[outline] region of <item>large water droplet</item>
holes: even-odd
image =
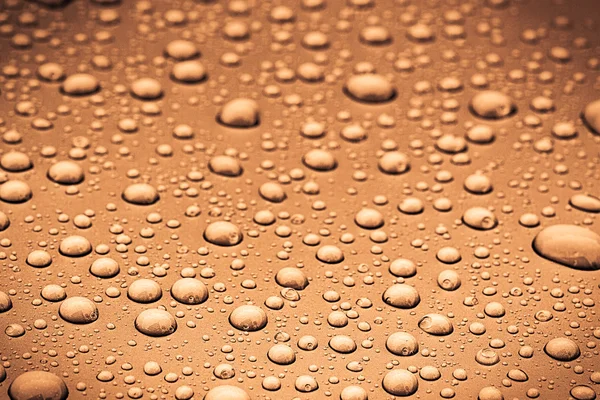
[[[545,228],[537,234],[533,241],[533,249],[541,256],[545,258],[575,269],[586,270],[600,270],[600,235],[588,229],[574,225],[564,225],[555,225]]]
[[[8,394],[11,400],[66,400],[69,394],[68,388],[63,380],[53,373],[41,371],[28,371],[16,377],[8,389]]]
[[[154,337],[161,337],[169,335],[175,332],[177,328],[177,323],[174,317],[167,311],[160,309],[149,309],[141,312],[135,319],[135,328],[140,332],[146,335]]]

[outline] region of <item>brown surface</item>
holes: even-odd
[[[390,398],[380,384],[389,368],[437,366],[442,378],[432,383],[419,378],[419,398],[439,398],[441,389],[452,387],[458,399],[475,399],[483,386],[498,386],[506,399],[524,399],[528,390],[539,389],[541,399],[565,399],[575,384],[599,388],[590,380],[599,370],[598,272],[572,270],[537,256],[530,244],[541,228],[558,223],[583,224],[598,233],[596,215],[569,208],[568,199],[577,192],[599,195],[599,141],[578,117],[586,103],[598,99],[598,72],[589,63],[598,53],[600,12],[596,1],[511,1],[507,8],[492,8],[480,1],[375,1],[375,7],[357,8],[344,1],[331,1],[320,11],[294,10],[294,23],[274,24],[267,17],[274,4],[249,0],[250,14],[235,16],[227,10],[227,2],[153,1],[151,12],[136,11],[136,1],[104,6],[88,1],[74,1],[62,8],[48,9],[33,2],[5,1],[2,26],[1,51],[2,132],[16,129],[23,136],[19,144],[0,143],[2,151],[18,150],[29,155],[34,168],[24,173],[2,172],[2,176],[27,181],[34,197],[23,204],[0,203],[12,224],[2,233],[0,290],[9,293],[14,307],[0,316],[0,329],[15,323],[27,328],[23,337],[1,336],[0,353],[8,376],[0,386],[0,398],[5,398],[10,383],[26,370],[47,370],[64,378],[72,398],[127,398],[131,387],[141,388],[145,398],[173,398],[177,387],[188,384],[201,399],[208,389],[226,383],[244,388],[253,398],[337,398],[347,385],[360,385],[372,399]],[[357,63],[366,61],[394,82],[398,96],[386,104],[361,104],[343,94],[343,85]],[[182,86],[168,78],[174,60],[163,58],[166,44],[181,37],[196,43],[209,76],[206,82]],[[478,90],[469,83],[476,72],[487,76],[490,89],[506,91],[516,103],[518,113],[501,121],[478,120],[469,110],[468,102]],[[382,292],[396,280],[388,271],[389,262],[402,256],[419,264],[417,275],[405,281],[418,289],[422,302],[412,310],[393,309],[382,301]],[[122,271],[114,278],[98,279],[87,271],[98,253],[79,258],[62,257],[57,246],[67,235],[84,235],[95,247],[105,243]],[[68,296],[83,296],[96,301],[100,319],[88,325],[73,325],[58,316],[58,304],[41,299],[40,290],[50,283],[64,285]],[[491,145],[468,144],[469,165],[458,165],[434,147],[438,133],[464,134],[472,122],[492,125],[497,137]],[[37,66],[46,60],[62,65],[67,76],[83,70],[99,78],[102,90],[93,96],[62,96],[59,83],[35,82]],[[311,281],[297,302],[287,302],[281,311],[269,310],[263,302],[281,291],[273,276],[285,266],[299,266]],[[247,129],[225,128],[215,118],[223,103],[237,97],[255,97],[261,113],[260,126]],[[138,333],[132,322],[141,311],[159,305],[178,317],[178,331],[161,339]],[[209,289],[209,300],[196,307],[175,302],[168,291],[185,267],[192,267]],[[89,141],[77,163],[85,169],[85,180],[75,188],[50,182],[45,172],[54,161],[68,160],[71,149],[81,146],[84,137]],[[266,310],[270,322],[263,331],[244,333],[231,326],[227,317],[235,307],[251,302]],[[162,114],[153,116],[139,112],[143,102],[127,93],[132,81],[151,76],[161,83],[164,96],[156,102]],[[207,243],[202,234],[207,223],[228,218],[243,230],[244,240],[233,248]],[[392,139],[411,159],[411,172],[393,177],[377,169],[383,141]],[[284,66],[291,68],[316,59],[325,67],[324,83],[278,82],[273,71]],[[354,221],[355,214],[364,206],[381,211],[388,242],[375,244]],[[163,299],[150,305],[129,301],[126,287],[138,277],[155,279],[163,289]],[[579,345],[582,355],[574,361],[560,364],[543,353],[548,339],[567,335]],[[210,157],[236,149],[245,173],[236,179],[215,175],[206,167]],[[461,214],[471,206],[492,207],[500,223],[494,230],[476,231],[460,223]],[[574,121],[579,136],[566,141],[554,140],[554,151],[546,155],[533,150],[532,143],[548,135],[558,121]],[[120,193],[133,182],[147,182],[160,190],[160,200],[152,206],[136,206],[123,201]],[[386,336],[397,331],[411,332],[420,343],[419,355],[397,357],[385,349]],[[344,262],[327,266],[314,258],[318,247],[305,246],[301,239],[310,232],[321,236],[321,245],[337,244],[345,254]],[[262,200],[257,189],[266,181],[284,180],[295,167],[303,170],[305,178],[282,184],[288,199],[278,204]],[[302,164],[302,155],[315,146],[329,149],[339,162],[335,171],[316,172]],[[451,316],[455,333],[441,337],[427,335],[416,324],[428,312]],[[266,357],[279,332],[288,334],[297,359],[289,366],[276,365]],[[418,44],[407,40],[403,13],[432,25],[437,37],[430,43]],[[387,26],[394,41],[377,47],[359,42],[359,31],[369,23]],[[443,35],[445,11],[463,11],[466,39],[451,41]],[[494,190],[478,197],[463,190],[463,180],[478,170],[491,178]],[[493,339],[504,340],[499,363],[489,367],[477,363],[474,356]],[[327,316],[345,301],[359,314],[342,329],[328,326]],[[251,38],[237,42],[223,38],[222,26],[232,19],[250,24]],[[11,45],[13,34],[33,35],[37,28],[49,30],[51,39],[20,50]],[[303,34],[316,30],[328,33],[330,49],[316,51],[301,47]],[[337,134],[349,121],[367,126],[368,139],[357,144],[346,141]],[[359,348],[352,354],[338,354],[326,345],[336,333],[352,336]],[[438,288],[437,275],[444,269],[456,269],[463,285],[452,293]],[[298,134],[303,122],[312,118],[328,125],[325,138],[307,139]],[[53,256],[53,264],[45,269],[31,268],[25,261],[29,252],[42,248]],[[409,195],[423,200],[425,212],[412,216],[399,212],[396,205]],[[463,260],[448,266],[436,260],[436,252],[444,246],[458,247]],[[306,395],[293,389],[299,375],[313,375],[321,387]],[[164,26],[168,9],[185,10],[189,21],[177,27]],[[448,94],[436,89],[441,78],[458,77],[465,88]],[[262,227],[251,220],[256,212],[266,208],[279,217],[273,225]],[[529,105],[536,96],[552,97],[555,110],[537,113]],[[297,339],[305,335],[317,336],[320,347],[311,353],[297,349]],[[237,373],[232,380],[215,379],[212,370],[221,363],[230,363]],[[546,30],[546,36],[533,46],[518,38],[528,28]],[[177,124],[190,124],[196,137],[179,141],[170,134]],[[547,56],[555,45],[571,51],[571,60],[561,65]],[[105,71],[94,70],[89,60],[97,53],[111,58],[113,67]],[[29,99],[37,106],[36,116],[15,115],[15,104]],[[93,209],[92,227],[84,230],[73,226],[74,216]],[[456,98],[455,123],[444,123],[441,103]],[[535,312],[552,309],[556,302],[564,303],[565,311],[552,311],[555,319],[543,323],[535,320]],[[488,302],[501,302],[507,315],[491,319],[482,311]],[[392,67],[399,56],[414,60],[415,71],[401,74]],[[137,118],[140,129],[132,135],[118,131],[119,120]],[[261,388],[263,376],[280,376],[282,387],[277,393]],[[107,26],[97,21],[100,11],[114,8],[121,20]],[[524,213],[538,214],[542,225],[529,229],[517,223]],[[240,67],[225,67],[218,62],[226,51],[240,54]],[[443,196],[453,200],[452,212],[435,211],[432,201]],[[51,118],[54,128],[42,132],[30,126],[36,117]],[[510,382],[507,372],[518,367],[530,376],[527,382]],[[162,366],[162,374],[146,376],[142,366],[151,359]],[[318,182],[321,193],[307,196],[300,189],[309,179]],[[519,68],[525,71],[525,82],[507,82],[507,72]],[[292,33],[288,44],[278,45],[272,34],[283,29]],[[17,18],[27,12],[36,16],[37,26],[21,26]],[[395,119],[394,127],[378,127],[377,118],[385,112]],[[480,337],[469,332],[469,324],[480,321],[488,330]],[[321,297],[328,289],[338,291],[342,300],[330,304]],[[453,181],[441,184],[435,181],[437,170],[451,171]],[[164,158],[155,152],[158,145],[171,144],[174,156]],[[418,95],[413,89],[418,82],[430,82],[432,92]],[[479,260],[473,254],[477,246],[490,247],[490,257]],[[266,85],[278,85],[282,95],[269,98],[263,92]],[[459,367],[467,370],[467,381],[454,381],[451,373]],[[183,214],[189,205],[198,205],[202,214],[192,219]],[[303,101],[300,107],[286,105],[286,97],[297,93]],[[205,174],[202,183],[185,179],[191,169]],[[536,350],[529,360],[518,356],[522,344]],[[542,124],[535,128],[522,123],[530,115],[538,115]],[[116,378],[103,384],[95,376],[106,369]],[[491,37],[476,33],[486,23],[495,26]],[[163,222],[151,224],[145,219],[150,212],[160,213]],[[246,262],[241,272],[229,269],[233,258]],[[462,304],[466,296],[477,296],[479,304],[471,308]],[[442,52],[452,50],[461,61],[445,62]],[[553,82],[539,83],[542,70],[554,73]],[[57,149],[54,158],[39,155],[46,145]],[[153,277],[153,266],[164,265],[167,276]],[[345,366],[354,361],[362,364],[362,372],[350,372]],[[364,296],[374,303],[368,310],[355,305]],[[346,231],[356,236],[353,244],[339,243]],[[119,298],[107,297],[107,287],[121,288]],[[554,206],[556,217],[542,216],[543,207]],[[140,230],[152,226],[154,238],[141,237]],[[569,25],[559,30],[554,19],[569,18]],[[387,195],[387,205],[374,205],[373,198]],[[575,38],[587,38],[589,47],[577,48]],[[291,230],[288,238],[274,232],[284,225]],[[150,266],[135,265],[139,256],[149,257]],[[213,268],[215,277],[201,278],[203,268]],[[256,289],[243,289],[243,280],[254,280]],[[174,384],[164,380],[169,372],[180,376]],[[358,322],[369,322],[371,331],[359,331]],[[349,20],[349,29],[342,33],[335,27]],[[521,298],[509,294],[514,286],[523,290]],[[44,319],[49,327],[36,329],[35,320]],[[184,194],[188,186],[197,190],[197,198]],[[532,59],[540,64],[539,70],[527,70]],[[573,80],[577,72],[586,76],[581,84]],[[502,61],[498,66],[488,64],[497,54]],[[6,66],[17,67],[18,77],[7,72]],[[561,299],[551,294],[556,287],[565,295]],[[491,43],[496,34],[505,38],[500,44]],[[139,170],[139,177],[128,178],[130,169]],[[182,226],[169,229],[171,219]],[[370,338],[372,349],[360,345]],[[429,161],[440,154],[439,165]],[[59,106],[71,110],[61,116]],[[110,40],[98,41],[108,31]]]

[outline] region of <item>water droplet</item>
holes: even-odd
[[[158,300],[162,297],[162,290],[159,284],[153,280],[147,279],[137,279],[131,283],[127,291],[128,298],[138,303],[149,303],[154,302]]]
[[[120,268],[118,262],[110,258],[104,257],[96,259],[91,265],[90,268],[90,273],[97,277],[107,279],[111,278],[115,276],[120,272]]]
[[[264,310],[256,306],[250,305],[243,305],[233,310],[229,317],[229,321],[232,326],[243,331],[254,332],[262,329],[268,324],[268,319]]]
[[[409,171],[410,167],[410,162],[408,157],[403,153],[396,151],[387,152],[379,159],[378,166],[381,171],[387,174],[393,175],[397,175],[405,173]]]
[[[171,288],[171,294],[175,300],[183,304],[194,305],[201,304],[207,300],[208,296],[208,290],[205,284],[199,280],[194,278],[183,278],[176,281]]]
[[[584,385],[577,385],[570,390],[570,393],[573,398],[577,400],[592,400],[596,399],[596,392],[591,387]]]
[[[122,197],[126,202],[131,204],[140,205],[150,205],[156,203],[159,199],[159,195],[157,190],[152,186],[148,184],[144,183],[138,183],[129,185],[123,192]]]
[[[417,392],[418,388],[418,380],[414,374],[404,369],[395,369],[388,372],[383,378],[382,385],[386,392],[392,395],[404,397],[410,396]]]
[[[30,187],[26,182],[18,180],[8,180],[0,186],[0,200],[9,203],[22,203],[27,201],[31,199],[32,195],[32,191]]]
[[[33,165],[30,158],[27,154],[17,151],[9,151],[4,153],[0,159],[0,166],[5,170],[9,172],[22,172],[31,169]]]
[[[79,73],[68,76],[62,84],[61,88],[64,93],[68,95],[75,96],[79,96],[88,95],[92,94],[96,92],[100,89],[100,84],[97,78],[92,75],[84,73]]]
[[[270,347],[267,354],[269,360],[276,364],[281,365],[289,365],[294,363],[296,359],[295,353],[292,348],[286,345],[282,344],[277,344]]]
[[[329,171],[333,170],[338,166],[337,161],[334,155],[330,151],[318,149],[314,149],[309,151],[303,156],[302,160],[305,165],[310,168],[316,171]]]
[[[8,390],[8,394],[11,400],[30,400],[34,399],[53,400],[66,400],[69,394],[68,388],[63,380],[53,373],[41,371],[28,371],[17,376],[11,384]]]
[[[148,336],[155,337],[161,337],[169,335],[173,333],[177,330],[177,323],[174,317],[167,311],[160,309],[149,309],[141,312],[135,319],[135,328],[140,332]]]
[[[470,109],[478,117],[486,119],[502,119],[510,116],[516,111],[516,107],[512,99],[508,96],[501,92],[488,90],[477,93],[470,101]]]
[[[451,334],[454,330],[453,325],[449,318],[440,314],[427,314],[418,322],[418,326],[425,332],[437,336],[446,336]]]
[[[308,286],[309,282],[306,276],[303,271],[297,268],[291,267],[285,267],[278,271],[275,277],[277,283],[281,286],[288,288],[292,288],[296,290],[303,290]]]
[[[420,302],[420,297],[418,291],[412,286],[405,284],[395,284],[385,290],[382,296],[384,302],[392,307],[404,309],[410,309],[416,307]]]
[[[61,161],[52,165],[49,169],[47,175],[49,179],[56,183],[67,185],[72,185],[80,183],[84,180],[84,171],[80,165],[71,161]]]
[[[415,354],[419,351],[419,346],[417,341],[415,337],[409,333],[405,332],[395,332],[389,336],[386,342],[386,347],[392,354],[400,356],[410,356]]]
[[[260,121],[260,116],[258,103],[254,100],[246,98],[237,98],[226,103],[221,110],[218,116],[218,121],[227,126],[235,128],[247,128],[259,125]]]
[[[569,203],[572,206],[582,211],[593,213],[600,213],[600,199],[594,196],[583,194],[575,194],[570,198]]]
[[[587,104],[583,109],[582,114],[583,120],[588,127],[592,132],[596,134],[600,134],[600,100],[596,100]]]
[[[471,207],[464,212],[462,219],[465,224],[470,227],[474,229],[483,230],[489,230],[497,227],[498,221],[494,213],[486,208],[482,207]]]
[[[146,78],[140,78],[134,81],[131,85],[130,89],[133,96],[139,99],[144,100],[155,100],[163,96],[163,92],[162,85],[156,79],[150,78],[144,77]]]
[[[344,259],[343,251],[336,246],[332,245],[324,245],[318,249],[316,256],[318,260],[328,264],[336,264],[342,262]]]
[[[572,361],[578,358],[581,353],[579,347],[575,342],[570,339],[563,337],[551,339],[545,346],[544,350],[546,354],[556,360],[561,361]]]
[[[62,302],[59,308],[59,314],[65,321],[77,324],[88,324],[97,320],[99,315],[96,305],[90,300],[84,297],[74,296],[76,297],[70,297]]]
[[[207,226],[204,232],[204,238],[210,243],[220,246],[234,246],[242,242],[243,236],[239,228],[235,225],[227,221],[218,221],[212,223]]]
[[[541,257],[575,269],[586,270],[600,270],[600,235],[588,229],[573,225],[554,225],[545,228],[537,234],[533,241],[532,247]]]
[[[72,257],[82,257],[88,254],[92,251],[92,246],[88,239],[82,236],[77,235],[73,235],[67,237],[61,241],[59,248],[60,253],[65,256]]]
[[[375,74],[362,74],[351,76],[346,83],[345,90],[348,95],[355,100],[368,103],[380,103],[392,100],[396,96],[396,91],[392,84],[387,79],[381,75]]]

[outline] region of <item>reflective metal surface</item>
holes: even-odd
[[[600,381],[598,298],[600,261],[600,173],[599,8],[595,1],[487,0],[457,1],[376,0],[226,1],[3,0],[0,13],[0,138],[0,399],[310,399],[372,400],[408,397],[424,399],[596,399]]]

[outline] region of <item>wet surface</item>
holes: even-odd
[[[600,389],[600,320],[597,314],[600,271],[600,149],[599,8],[595,1],[474,0],[464,1],[303,0],[293,4],[252,0],[200,1],[5,0],[0,10],[0,137],[0,398],[14,399],[312,399],[371,400],[407,397],[426,399],[595,399]]]

